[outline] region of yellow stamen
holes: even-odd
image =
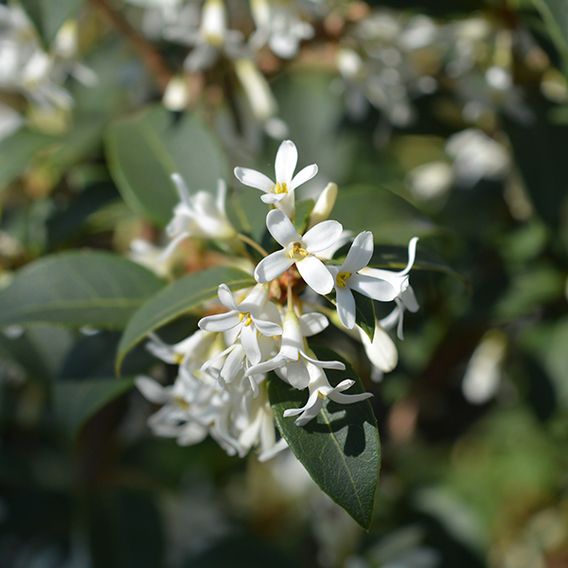
[[[239,318],[242,323],[246,326],[248,326],[252,324],[252,317],[250,313],[248,312],[244,312],[239,314]]]
[[[352,273],[350,272],[341,272],[337,274],[336,278],[336,282],[337,286],[341,288],[345,288],[347,286],[347,282],[352,275]]]
[[[174,400],[177,405],[177,406],[183,410],[188,410],[190,406],[188,402],[180,396],[176,396]]]
[[[183,363],[184,359],[184,355],[180,354],[181,353],[177,353],[173,355],[174,362],[175,364],[180,365]]]
[[[287,184],[286,182],[278,182],[274,185],[273,192],[273,193],[278,194],[284,194],[288,193],[288,189]]]
[[[308,251],[304,248],[302,242],[295,242],[289,247],[288,254],[289,258],[296,260],[301,260],[309,255]]]

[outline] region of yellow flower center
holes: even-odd
[[[302,242],[294,242],[289,246],[288,254],[289,258],[296,260],[296,261],[301,260],[309,255],[308,251],[304,248]]]
[[[352,273],[350,272],[339,272],[336,277],[336,282],[337,286],[341,288],[345,288],[347,286],[347,282],[352,275]]]
[[[243,321],[244,326],[248,326],[252,324],[252,317],[250,313],[248,312],[242,312],[244,313],[240,313],[239,318],[242,323]]]
[[[180,396],[176,396],[174,400],[178,407],[183,410],[188,410],[190,406],[188,402]]]
[[[184,359],[184,355],[180,354],[181,353],[177,353],[173,355],[174,362],[175,364],[180,365],[183,363]]]
[[[224,40],[223,36],[216,33],[207,33],[205,36],[206,43],[207,43],[211,46],[217,48],[219,48],[223,46]]]
[[[278,194],[284,194],[288,193],[288,189],[287,184],[286,182],[279,182],[275,184],[273,189],[273,193]]]

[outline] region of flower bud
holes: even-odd
[[[309,228],[324,220],[328,219],[335,204],[337,196],[338,188],[335,183],[328,183],[319,196],[310,215],[308,226]]]

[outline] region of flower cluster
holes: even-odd
[[[267,376],[271,373],[294,388],[308,391],[304,407],[285,410],[284,417],[294,417],[297,426],[303,426],[315,418],[329,399],[344,406],[370,398],[370,393],[350,393],[354,380],[347,376],[333,387],[325,370],[345,371],[345,365],[339,360],[320,360],[309,344],[309,338],[320,333],[332,322],[355,337],[360,338],[372,363],[382,371],[390,371],[396,363],[396,349],[386,330],[396,327],[401,338],[404,310],[417,311],[418,305],[408,279],[414,261],[417,239],[410,240],[408,265],[400,272],[370,267],[374,246],[372,233],[364,230],[354,238],[345,256],[332,257],[345,244],[345,233],[340,222],[328,218],[335,202],[337,187],[331,183],[323,190],[312,211],[305,230],[295,224],[296,189],[317,174],[317,165],[309,165],[297,172],[298,153],[294,142],[286,140],[280,144],[275,161],[275,180],[256,170],[238,167],[234,175],[243,185],[260,190],[262,201],[272,207],[266,217],[266,227],[274,242],[274,251],[269,253],[247,236],[233,228],[224,210],[225,186],[220,182],[217,198],[207,191],[190,192],[179,175],[171,176],[182,198],[166,231],[171,241],[161,255],[168,258],[182,240],[191,237],[243,243],[242,252],[257,283],[251,288],[232,291],[224,282],[218,285],[218,303],[209,307],[210,313],[198,321],[199,331],[176,345],[167,345],[154,335],[148,345],[150,351],[165,362],[178,365],[178,375],[174,385],[165,387],[146,377],[138,379],[138,387],[148,399],[163,406],[149,421],[155,434],[175,437],[182,444],[196,443],[209,434],[230,453],[244,455],[255,446],[264,460],[286,445],[277,436],[266,390]],[[358,323],[356,304],[359,295],[378,302],[392,302],[395,306],[387,317],[375,323],[374,337],[370,339]],[[258,262],[253,262],[252,251],[263,255]]]
[[[44,49],[32,24],[24,11],[17,5],[0,5],[0,92],[21,95],[35,107],[36,113],[50,114],[60,110],[68,110],[74,102],[64,85],[66,79],[70,76],[89,87],[98,81],[92,70],[76,61],[78,37],[76,22],[68,21],[61,27],[49,52]],[[18,112],[0,102],[0,139],[16,130],[23,122]]]

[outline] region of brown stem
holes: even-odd
[[[111,24],[118,31],[129,41],[138,54],[158,85],[163,94],[166,89],[169,82],[172,77],[172,73],[164,60],[160,54],[151,43],[146,40],[125,18],[120,12],[108,4],[107,0],[90,0],[92,5],[96,7],[106,18]]]

